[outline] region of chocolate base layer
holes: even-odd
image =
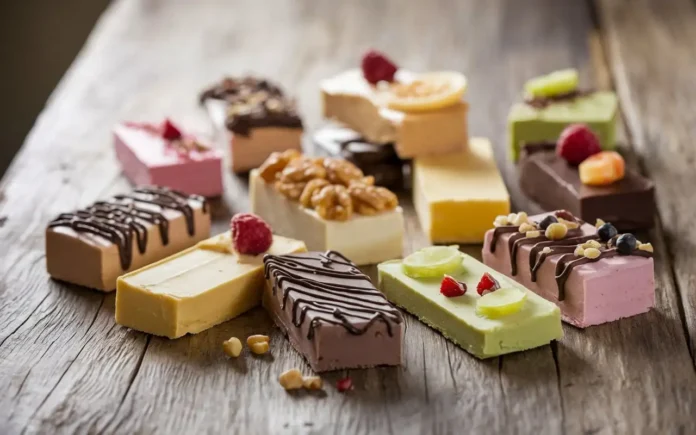
[[[333,126],[329,126],[321,129],[314,134],[313,139],[314,144],[331,157],[338,157],[346,159],[362,170],[365,174],[375,177],[375,184],[395,190],[403,189],[405,185],[405,179],[404,172],[408,163],[399,158],[392,144],[377,144],[371,143],[364,139],[356,132],[348,128]]]
[[[520,185],[524,193],[546,210],[564,209],[587,222],[593,223],[598,219],[610,222],[621,231],[628,231],[651,228],[654,223],[655,203],[653,182],[628,169],[622,180],[607,186],[591,186],[583,184],[580,180],[578,169],[570,165],[554,153],[555,144],[548,144],[529,144],[524,147],[519,167]]]
[[[403,329],[403,319],[400,313],[374,286],[368,277],[351,262],[340,254],[333,251],[272,256],[267,254],[264,259],[267,284],[263,298],[263,304],[275,322],[285,333],[296,350],[305,356],[312,369],[317,372],[349,368],[358,368],[382,365],[397,365],[401,363]]]

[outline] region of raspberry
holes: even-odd
[[[599,140],[595,134],[586,125],[580,124],[574,124],[565,128],[561,134],[557,143],[556,152],[558,156],[564,159],[571,165],[579,165],[587,158],[601,151]]]
[[[477,291],[479,295],[484,295],[485,293],[492,292],[501,288],[498,282],[491,274],[486,272],[481,278],[481,279],[477,285]]]
[[[353,387],[351,378],[347,377],[337,381],[336,386],[339,392],[344,392],[349,390]]]
[[[440,293],[447,297],[456,297],[461,296],[465,294],[467,290],[466,284],[462,282],[456,280],[452,277],[446,274],[441,282]]]
[[[230,225],[234,249],[241,254],[256,255],[266,252],[271,246],[273,239],[271,228],[259,216],[249,213],[242,213],[234,215],[231,220]]]
[[[182,138],[182,134],[178,127],[175,126],[169,119],[165,119],[165,120],[162,126],[162,137],[167,140],[174,140]]]
[[[573,214],[566,210],[559,210],[554,213],[557,218],[563,219],[570,222],[574,222],[577,220],[576,219]]]
[[[381,81],[394,82],[394,76],[398,68],[394,63],[383,54],[374,50],[369,50],[363,57],[361,65],[364,78],[370,83],[374,85]]]

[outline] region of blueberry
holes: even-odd
[[[600,238],[603,242],[607,242],[613,237],[617,235],[617,229],[613,225],[609,223],[604,223],[606,224],[601,225],[598,230],[598,234]]]
[[[556,217],[552,215],[548,215],[539,223],[539,227],[544,231],[553,223],[557,223],[558,221]]]
[[[630,234],[631,233],[627,233],[622,235],[618,238],[616,243],[617,251],[622,255],[629,255],[636,249],[637,245],[637,241],[634,235]]]

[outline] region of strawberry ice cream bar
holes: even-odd
[[[651,245],[638,243],[631,234],[617,235],[616,230],[611,224],[606,224],[597,229],[591,225],[575,220],[566,220],[558,216],[569,217],[569,212],[554,212],[530,217],[527,223],[512,225],[498,221],[499,226],[486,232],[482,256],[485,264],[505,274],[560,307],[564,321],[581,328],[613,321],[646,312],[654,305],[654,270]],[[557,231],[560,226],[566,226],[566,230]]]
[[[161,259],[193,245],[209,236],[211,220],[204,197],[191,196],[164,188],[137,188],[131,194],[117,195],[108,200],[97,202],[87,208],[60,215],[48,224],[46,231],[46,262],[49,275],[56,279],[104,291],[113,291],[116,287],[116,281],[119,276]]]
[[[135,185],[155,185],[167,187],[189,194],[194,194],[210,197],[220,196],[223,192],[222,173],[222,153],[206,144],[192,135],[184,134],[167,119],[161,126],[150,124],[126,123],[117,125],[114,130],[114,146],[116,155],[127,178]]]
[[[230,149],[231,169],[236,173],[245,173],[258,166],[273,152],[291,149],[301,150],[301,140],[303,132],[303,125],[294,101],[287,97],[279,87],[269,81],[252,77],[236,78],[227,78],[202,93],[199,99],[205,106],[216,130],[219,140]]]

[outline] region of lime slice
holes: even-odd
[[[406,257],[403,261],[403,269],[405,274],[413,278],[440,278],[446,274],[454,274],[463,268],[462,263],[462,255],[459,251],[457,246],[432,246],[420,250]]]
[[[523,307],[527,296],[525,292],[516,288],[502,288],[493,292],[483,295],[477,302],[476,307],[477,313],[492,318],[496,318],[516,313]]]
[[[530,80],[525,84],[525,90],[531,97],[552,97],[556,95],[565,94],[573,91],[577,89],[579,80],[577,70],[573,69],[566,69],[550,73],[545,76],[538,77]]]

